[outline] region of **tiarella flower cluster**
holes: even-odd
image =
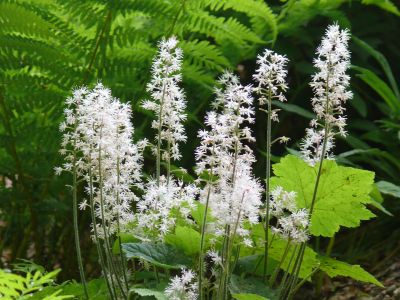
[[[321,44],[317,49],[317,53],[318,57],[314,60],[314,66],[319,70],[312,78],[311,86],[315,95],[312,101],[313,109],[316,114],[316,119],[311,121],[311,128],[307,129],[306,136],[302,143],[302,153],[303,157],[310,165],[314,165],[321,160],[321,155],[328,159],[333,158],[331,151],[334,145],[334,137],[337,133],[342,136],[346,136],[346,117],[343,115],[345,110],[343,106],[347,100],[352,99],[352,92],[347,90],[350,79],[346,72],[350,65],[350,54],[348,47],[349,33],[347,29],[341,31],[337,24],[329,26],[323,39]]]
[[[198,284],[196,278],[196,274],[191,270],[187,270],[183,269],[181,276],[176,276],[171,279],[167,287],[164,292],[168,299],[173,300],[198,300]]]
[[[181,156],[178,146],[178,142],[186,141],[186,137],[184,128],[182,122],[186,120],[186,116],[185,112],[186,104],[184,92],[178,85],[181,81],[182,77],[180,72],[182,63],[182,50],[177,47],[178,41],[174,36],[167,40],[163,39],[159,45],[159,51],[157,56],[153,62],[152,69],[152,77],[147,86],[147,90],[150,94],[152,99],[144,101],[143,108],[154,112],[156,119],[152,123],[152,128],[159,131],[155,139],[166,142],[167,148],[163,148],[163,158],[167,160],[171,159],[179,160]],[[157,154],[157,149],[153,148],[155,154]]]
[[[156,136],[157,146],[152,149],[157,156],[157,174],[156,179],[150,179],[145,185],[143,198],[138,201],[138,213],[136,219],[140,236],[145,240],[155,239],[160,240],[173,228],[177,217],[187,218],[194,204],[195,199],[199,190],[193,185],[184,186],[182,182],[175,179],[170,173],[170,163],[171,159],[179,160],[181,156],[177,143],[186,141],[186,137],[183,124],[186,119],[185,109],[186,105],[184,93],[179,84],[181,80],[182,50],[177,47],[178,42],[174,36],[167,40],[163,39],[159,45],[159,52],[152,64],[152,78],[147,86],[147,90],[151,95],[152,100],[144,100],[143,107],[154,112],[156,117],[151,126],[158,131]],[[160,169],[160,157],[166,161],[168,171],[167,176],[162,176]]]
[[[126,224],[131,221],[133,217],[130,208],[132,201],[136,200],[136,196],[132,191],[133,186],[141,186],[142,149],[146,142],[142,142],[137,145],[132,142],[133,136],[133,128],[130,120],[131,110],[127,104],[123,104],[111,95],[111,91],[99,83],[93,90],[82,88],[75,91],[73,96],[66,101],[68,107],[65,111],[65,120],[59,128],[64,132],[61,154],[65,155],[66,162],[62,167],[68,171],[77,171],[78,176],[84,178],[87,184],[86,190],[95,210],[95,215],[101,222],[98,226],[97,231],[100,237],[104,235],[104,224],[109,234],[116,232],[117,228],[121,229]],[[79,206],[83,209],[89,205],[85,199]]]
[[[305,209],[298,209],[296,203],[296,193],[292,191],[290,192],[285,191],[282,187],[279,186],[271,191],[271,215],[277,219],[277,223],[276,226],[271,228],[273,233],[277,234],[283,238],[289,240],[294,243],[301,243],[307,241],[309,238],[308,232],[309,220],[309,212]]]
[[[259,210],[261,204],[261,186],[251,173],[251,165],[255,160],[252,151],[244,142],[249,141],[254,141],[250,129],[245,125],[254,122],[254,116],[253,99],[251,95],[251,86],[242,86],[237,77],[229,73],[225,73],[220,80],[220,84],[225,87],[216,91],[217,96],[214,103],[215,111],[209,112],[206,117],[206,124],[210,129],[200,131],[201,144],[196,150],[197,170],[199,174],[205,173],[212,177],[217,177],[216,181],[208,180],[206,187],[202,190],[200,198],[204,203],[209,198],[209,206],[215,221],[214,225],[217,235],[224,235],[226,226],[232,231],[227,234],[237,234],[243,237],[247,236],[248,232],[243,226],[246,219],[251,225],[257,223]],[[250,244],[249,240],[245,239],[246,244]]]
[[[184,186],[183,182],[174,180],[167,180],[165,176],[161,176],[160,181],[158,186],[156,180],[151,179],[147,182],[145,188],[145,193],[138,203],[138,213],[136,217],[138,228],[142,231],[142,240],[151,240],[153,234],[156,234],[155,238],[162,240],[165,235],[170,232],[174,225],[177,217],[181,217],[187,219],[191,211],[195,206],[194,200],[198,193],[198,188],[192,184]]]
[[[268,49],[265,49],[263,55],[257,55],[257,62],[258,68],[252,78],[259,84],[254,88],[255,93],[262,95],[259,99],[261,105],[265,104],[267,100],[266,98],[270,92],[272,99],[276,99],[282,102],[286,102],[286,99],[282,92],[287,90],[286,78],[287,74],[286,63],[287,65],[288,60],[286,56],[280,55]]]

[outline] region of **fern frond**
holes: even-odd
[[[215,46],[206,41],[192,40],[194,41],[181,41],[179,45],[183,50],[185,54],[185,59],[189,61],[191,65],[192,64],[198,67],[205,68],[218,71],[222,71],[230,66],[229,61],[223,56],[221,51]]]
[[[263,43],[263,41],[253,32],[234,18],[230,18],[226,19],[222,17],[217,17],[212,15],[205,11],[188,11],[187,20],[187,30],[200,33],[215,39],[217,43],[223,43],[224,40],[230,40],[243,46],[249,42],[256,43]]]
[[[277,37],[278,33],[277,17],[265,1],[255,0],[221,0],[217,1],[209,0],[203,0],[206,7],[213,11],[227,10],[230,9],[244,14],[250,18],[250,21],[255,32],[256,33],[261,36],[269,32],[271,33],[272,40],[275,41]]]

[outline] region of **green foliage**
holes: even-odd
[[[0,297],[5,300],[17,300],[32,299],[32,296],[37,292],[43,289],[45,286],[52,285],[57,275],[60,271],[60,269],[47,273],[37,270],[33,272],[28,272],[23,276],[2,270],[0,268]],[[70,299],[74,297],[70,295],[59,295],[62,291],[59,289],[51,294],[41,299],[51,300],[55,300]]]
[[[385,194],[398,198],[400,198],[400,187],[392,183],[385,181],[380,181],[376,183],[377,187],[381,193]]]
[[[175,248],[172,247],[165,244],[136,243],[127,243],[122,245],[122,248],[125,254],[128,259],[137,258],[141,259],[150,263],[156,266],[161,267],[167,269],[179,269],[184,268],[192,264],[191,259],[185,256]]]
[[[243,278],[236,275],[231,276],[230,284],[229,288],[232,295],[242,295],[235,299],[243,299],[243,294],[250,294],[254,295],[253,298],[246,298],[249,299],[273,299],[275,295],[275,292],[267,287],[262,281],[256,278],[246,277],[248,278]]]
[[[84,290],[82,284],[75,282],[65,282],[61,284],[56,286],[47,286],[37,292],[28,299],[37,300],[41,300],[47,297],[51,297],[55,292],[61,295],[59,296],[71,295],[75,299],[85,299],[85,295]],[[88,288],[89,300],[109,300],[108,293],[106,283],[103,279],[94,279],[87,282]]]
[[[190,257],[200,253],[200,244],[201,236],[199,232],[189,227],[177,226],[174,234],[170,234],[165,237],[165,243],[172,245],[176,248],[181,250],[186,255]]]
[[[231,296],[235,299],[240,300],[267,300],[269,299],[255,294],[246,293],[242,293],[240,294],[234,294]]]
[[[330,277],[342,276],[346,276],[352,278],[356,280],[365,282],[372,283],[380,287],[384,286],[373,276],[358,265],[352,265],[327,257],[320,256],[317,258],[321,261],[320,269],[324,271]]]
[[[11,260],[25,256],[29,247],[34,244],[34,255],[39,259],[48,258],[47,264],[61,263],[69,276],[76,276],[73,252],[70,196],[65,187],[66,177],[54,178],[53,167],[60,163],[58,152],[60,138],[57,127],[61,117],[63,101],[73,87],[101,80],[125,101],[132,100],[137,138],[149,135],[150,118],[140,109],[140,100],[146,97],[145,86],[149,76],[149,69],[158,41],[162,36],[177,35],[184,50],[184,82],[187,93],[189,115],[188,124],[189,140],[195,140],[197,130],[203,126],[200,121],[208,103],[215,77],[224,69],[237,69],[244,83],[249,81],[256,53],[262,48],[275,46],[280,53],[287,53],[290,60],[290,89],[287,103],[279,104],[282,111],[281,128],[273,134],[279,136],[283,134],[293,137],[293,146],[304,134],[303,127],[314,115],[309,109],[310,90],[307,83],[313,70],[310,64],[315,42],[326,23],[336,21],[352,30],[353,40],[352,58],[354,62],[352,86],[355,96],[349,106],[349,138],[337,144],[339,164],[375,170],[380,192],[385,196],[399,197],[400,150],[399,145],[400,127],[398,75],[399,41],[393,38],[398,35],[398,10],[393,1],[308,0],[275,2],[256,0],[145,1],[5,0],[0,3],[0,158],[0,217],[8,228],[0,228],[0,250],[11,250]],[[370,204],[387,213],[381,202],[370,198],[372,174],[327,162],[313,220],[312,234],[319,236],[331,236],[342,227],[353,227],[374,216],[365,206]],[[301,178],[307,178],[303,197],[299,190],[299,205],[309,205],[314,169],[303,166],[292,157],[286,158],[276,167],[284,166],[275,181],[293,187]],[[174,253],[198,254],[198,228],[180,227],[167,239]],[[152,249],[135,249],[134,256],[162,266],[170,256],[152,256]],[[307,276],[319,263],[314,250],[307,248],[301,276]],[[184,180],[191,181],[192,155],[196,142],[184,146],[184,158],[180,165],[190,169]],[[364,183],[355,190],[338,188],[347,176]],[[259,150],[264,148],[264,128],[262,124],[255,126]],[[277,241],[270,252],[274,259],[280,260],[284,241]],[[205,207],[200,204],[193,214],[197,226],[201,226]],[[260,150],[256,166],[258,178],[264,175],[263,156]],[[303,172],[297,178],[285,163],[288,159]],[[81,289],[78,283],[63,285],[63,296],[69,288]],[[88,248],[92,245],[86,229],[82,245]],[[81,228],[87,228],[88,216],[82,213]],[[324,268],[332,272],[334,262],[325,262]],[[58,292],[53,285],[42,298]],[[104,281],[101,286],[93,283],[93,291],[104,290]],[[85,263],[96,265],[96,260],[91,255]],[[284,153],[277,146],[276,159]],[[392,205],[389,210],[395,213],[399,207]],[[123,242],[137,242],[132,239],[123,237]],[[113,252],[118,253],[119,248],[116,242]],[[339,217],[332,218],[334,208]],[[153,158],[148,154],[146,161]]]
[[[338,232],[341,226],[346,227],[356,227],[360,225],[360,221],[369,219],[375,216],[371,211],[366,208],[366,204],[370,203],[370,195],[373,185],[374,176],[373,172],[348,167],[338,166],[336,162],[327,160],[323,164],[322,173],[316,198],[314,211],[311,220],[310,233],[315,236],[320,236],[331,237]],[[271,187],[281,186],[288,191],[294,191],[298,194],[296,199],[298,207],[303,208],[309,208],[311,204],[316,180],[316,176],[319,165],[312,167],[296,156],[289,155],[281,159],[281,162],[273,166],[275,176],[271,180]]]
[[[132,290],[131,288],[131,293],[137,294],[138,295],[142,297],[146,297],[151,296],[158,300],[167,300],[169,299],[165,296],[163,291],[153,290],[155,289],[137,288],[133,288]]]

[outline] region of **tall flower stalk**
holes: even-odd
[[[177,46],[179,41],[174,37],[171,38],[162,40],[159,44],[159,51],[152,64],[152,76],[150,81],[147,85],[147,92],[150,93],[151,99],[143,102],[143,108],[151,111],[155,114],[156,118],[152,123],[152,128],[157,129],[156,140],[156,146],[152,148],[156,158],[156,177],[157,185],[160,186],[161,166],[161,161],[164,160],[167,165],[167,182],[169,182],[171,160],[179,160],[181,157],[178,144],[186,141],[186,137],[183,123],[186,119],[185,109],[186,105],[184,91],[178,86],[182,79],[181,71],[183,51]]]
[[[156,144],[151,146],[156,159],[156,179],[150,178],[145,185],[145,194],[138,203],[138,209],[139,213],[136,218],[140,237],[145,241],[153,240],[162,241],[164,237],[174,227],[176,219],[171,213],[174,209],[185,218],[189,217],[190,211],[194,206],[194,201],[198,191],[194,184],[184,185],[182,181],[175,179],[171,173],[171,160],[180,160],[181,156],[178,144],[187,140],[183,124],[187,117],[185,112],[186,104],[184,91],[179,86],[182,79],[181,73],[183,52],[178,46],[178,40],[174,37],[162,40],[159,44],[159,49],[152,66],[152,76],[150,81],[147,85],[147,91],[152,98],[144,101],[142,105],[144,109],[152,111],[156,117],[152,123],[152,128],[157,130],[156,137]],[[161,162],[165,162],[166,168],[165,176],[161,170]]]
[[[265,227],[264,264],[263,275],[265,281],[268,264],[268,252],[269,244],[268,233],[270,214],[270,188],[271,166],[271,149],[272,143],[271,139],[272,121],[279,121],[277,113],[278,109],[272,110],[273,100],[277,100],[282,102],[287,101],[283,93],[287,89],[286,80],[287,73],[286,66],[288,59],[284,56],[277,54],[270,50],[266,49],[262,55],[258,55],[257,62],[258,68],[253,76],[254,80],[259,84],[253,89],[259,96],[259,102],[260,106],[267,106],[266,110],[262,109],[267,115],[266,146],[266,165],[265,192],[266,196],[265,201],[265,206],[266,210],[265,217]]]
[[[89,197],[89,205],[85,199],[80,204],[80,208],[84,209],[88,206],[91,210],[93,232],[101,264],[109,289],[112,298],[117,300],[119,293],[123,298],[127,297],[127,287],[124,272],[124,257],[120,255],[119,260],[112,254],[112,245],[115,238],[119,238],[120,233],[133,218],[130,208],[131,202],[137,199],[131,190],[133,186],[141,187],[141,167],[143,142],[137,145],[132,142],[133,134],[133,129],[130,119],[131,111],[129,105],[120,103],[118,99],[112,97],[110,90],[99,84],[92,90],[83,88],[74,93],[74,97],[67,99],[68,107],[65,111],[66,119],[61,125],[61,129],[64,133],[62,154],[66,155],[66,162],[63,167],[67,172],[71,167],[69,163],[74,153],[79,155],[76,165],[78,166],[78,176],[88,184],[87,192]],[[70,127],[75,124],[74,128]]]
[[[213,226],[215,235],[222,238],[221,263],[221,269],[219,277],[218,299],[226,299],[227,295],[228,281],[232,271],[232,255],[234,242],[237,236],[241,237],[246,245],[253,244],[247,237],[249,233],[243,226],[245,222],[252,224],[258,223],[258,211],[261,204],[261,188],[259,183],[251,174],[251,165],[255,160],[251,149],[246,145],[244,141],[255,141],[247,124],[254,122],[254,113],[252,91],[251,86],[242,86],[236,76],[230,73],[226,73],[220,78],[219,82],[223,88],[216,90],[216,98],[213,104],[214,110],[208,113],[205,122],[209,129],[200,131],[201,144],[196,150],[197,165],[196,170],[197,174],[209,173],[209,178],[200,195],[200,199],[206,205],[206,210],[201,231],[202,241],[200,257],[200,269],[199,290],[201,299],[205,298],[202,283],[204,279],[204,237],[206,233],[207,215],[209,208],[213,217]]]
[[[332,152],[334,141],[334,136],[339,135],[345,137],[346,133],[345,127],[346,123],[345,110],[343,106],[348,100],[352,98],[352,92],[348,90],[350,78],[346,73],[350,65],[350,53],[348,49],[349,31],[346,29],[342,31],[336,23],[328,27],[320,45],[317,49],[317,57],[314,61],[314,66],[318,69],[317,73],[313,75],[311,85],[314,92],[314,97],[311,101],[317,118],[311,121],[311,128],[307,129],[305,139],[303,140],[301,149],[304,160],[313,166],[318,163],[318,170],[312,198],[310,204],[309,214],[311,220],[317,195],[324,159],[334,159]],[[306,245],[303,243],[297,256],[293,270],[293,274],[287,296],[291,298],[293,294],[302,262]]]

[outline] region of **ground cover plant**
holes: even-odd
[[[0,274],[0,295],[7,299],[284,299],[302,298],[301,291],[313,289],[314,298],[319,299],[330,282],[346,277],[385,289],[384,285],[372,275],[381,263],[372,264],[371,258],[389,260],[398,249],[396,223],[392,217],[398,210],[396,202],[383,203],[384,198],[393,201],[399,197],[398,176],[398,89],[394,73],[385,57],[364,40],[354,35],[351,24],[358,17],[351,6],[343,7],[344,1],[289,1],[271,6],[261,1],[208,1],[134,2],[106,3],[99,1],[57,3],[53,1],[6,1],[0,4],[1,38],[6,42],[0,51],[4,67],[1,71],[2,164],[1,245],[3,269]],[[392,2],[363,1],[360,5],[373,5],[396,16],[400,13]],[[48,273],[35,263],[10,264],[20,257],[27,257],[56,270]],[[322,26],[304,25],[322,15],[331,19]],[[84,13],[88,9],[106,18],[98,23]],[[59,266],[72,273],[60,272],[62,285],[54,282]],[[363,120],[372,106],[378,119]],[[19,23],[12,15],[22,15],[33,23]],[[314,28],[313,39],[307,39],[311,34],[298,35],[306,28]],[[370,237],[375,232],[383,242],[375,244]],[[290,41],[297,41],[300,51],[294,51]]]

